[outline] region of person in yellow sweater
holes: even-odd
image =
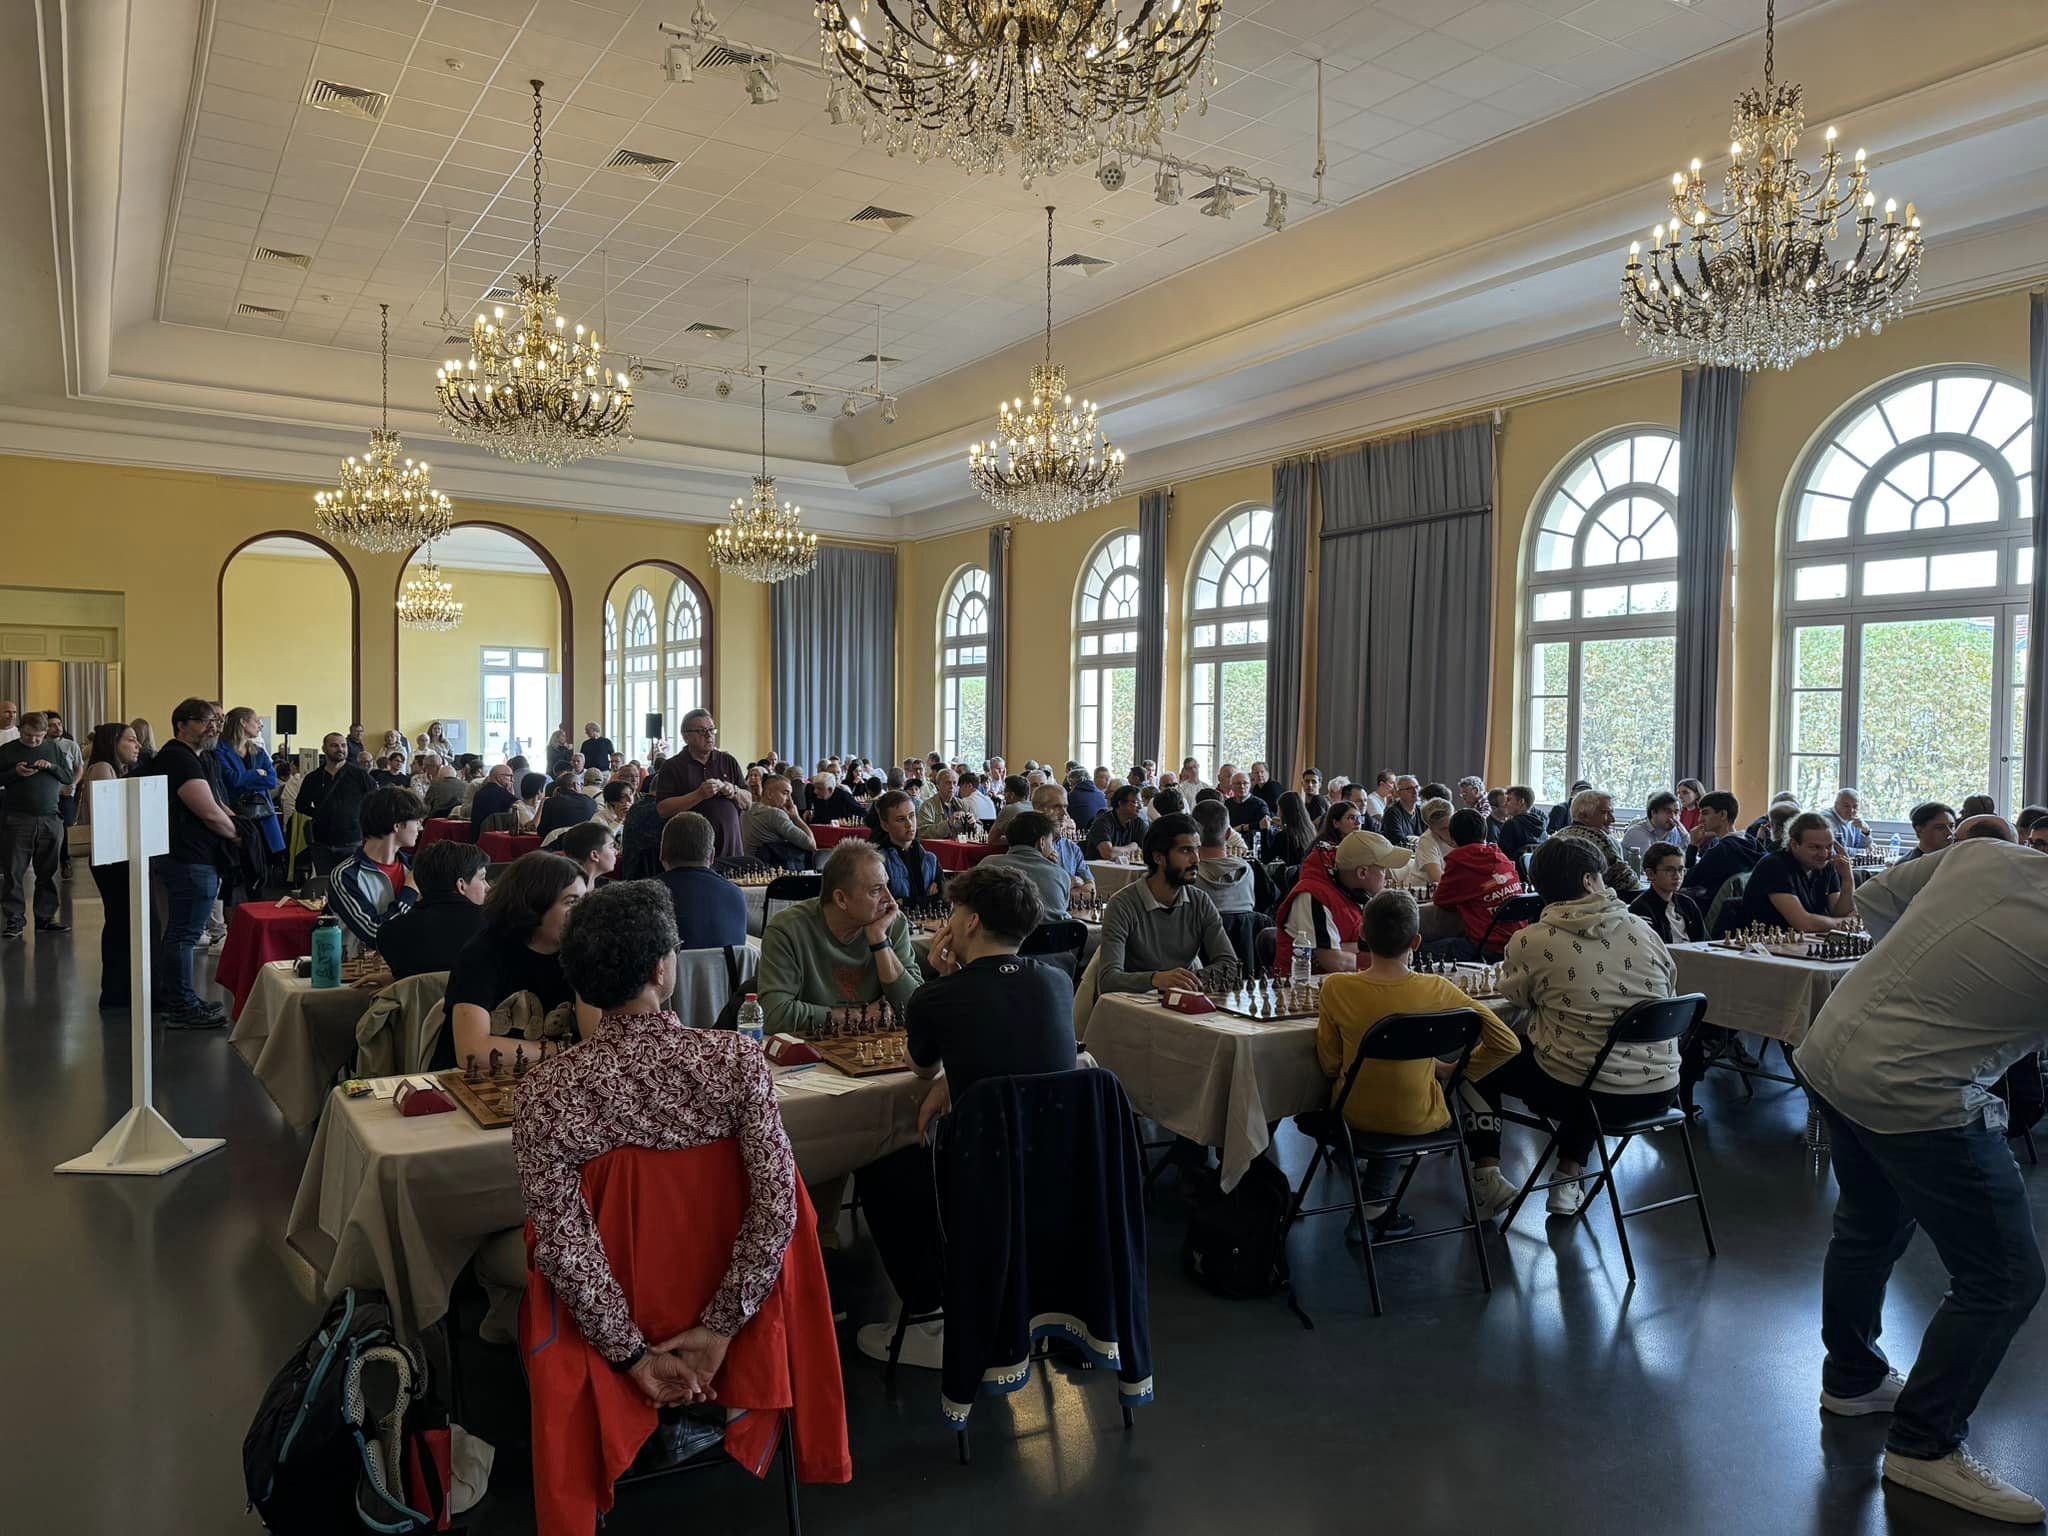
[[[1467,1081],[1482,1078],[1518,1054],[1519,1042],[1507,1024],[1444,977],[1411,971],[1410,960],[1420,944],[1418,907],[1408,893],[1391,889],[1374,896],[1363,912],[1361,967],[1352,974],[1332,974],[1323,981],[1318,1008],[1317,1050],[1320,1066],[1332,1079],[1333,1106],[1365,1037],[1388,1016],[1471,1008],[1480,1016],[1483,1030],[1466,1069]],[[1410,1136],[1441,1130],[1452,1118],[1442,1090],[1452,1066],[1424,1060],[1401,1062],[1366,1061],[1343,1109],[1353,1130],[1374,1134]],[[1388,1202],[1401,1177],[1403,1159],[1371,1159],[1362,1171],[1369,1219],[1390,1236],[1406,1218],[1388,1215]],[[1474,1172],[1474,1196],[1481,1220],[1490,1220],[1512,1202],[1517,1191],[1497,1167]]]

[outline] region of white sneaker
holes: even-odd
[[[944,1323],[940,1319],[925,1323],[913,1323],[907,1328],[898,1360],[900,1365],[939,1371],[943,1366]],[[896,1326],[893,1321],[882,1321],[862,1326],[857,1332],[856,1342],[860,1352],[873,1359],[887,1363]]]
[[[1498,1166],[1474,1169],[1472,1176],[1472,1194],[1478,1220],[1482,1222],[1492,1221],[1512,1205],[1519,1192],[1519,1188],[1503,1174]]]
[[[1546,1208],[1550,1215],[1572,1216],[1578,1213],[1583,1203],[1584,1193],[1580,1180],[1555,1184],[1548,1192]]]
[[[1982,1517],[2017,1524],[2030,1524],[2042,1521],[2045,1509],[2039,1500],[2004,1481],[1975,1458],[1965,1446],[1960,1446],[1940,1459],[1911,1458],[1887,1450],[1881,1471],[1884,1480],[1952,1504]]]
[[[1905,1384],[1905,1378],[1892,1369],[1878,1386],[1862,1394],[1847,1397],[1835,1395],[1823,1389],[1819,1404],[1823,1410],[1841,1416],[1852,1417],[1891,1412]]]

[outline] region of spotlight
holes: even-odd
[[[685,367],[676,370],[671,377],[671,383],[673,387],[682,392],[687,392],[690,386],[689,370]]]
[[[1163,166],[1155,176],[1154,196],[1155,202],[1162,206],[1173,207],[1180,203],[1182,195],[1180,176],[1177,169],[1171,166]]]
[[[1106,160],[1098,167],[1097,178],[1104,190],[1112,193],[1121,189],[1126,184],[1127,174],[1124,166],[1120,160]]]
[[[721,377],[715,387],[715,393],[719,399],[728,399],[732,393],[732,386],[729,379]]]
[[[858,406],[855,398],[850,396],[842,402],[841,413],[843,417],[852,418],[857,414]]]
[[[780,92],[769,65],[764,61],[758,60],[748,66],[746,74],[746,90],[750,102],[757,105],[773,103],[779,100]]]
[[[1207,201],[1201,210],[1204,216],[1228,220],[1234,215],[1235,197],[1234,189],[1228,178],[1220,178],[1209,190]]]
[[[1269,190],[1267,210],[1263,225],[1267,230],[1277,232],[1285,229],[1287,221],[1287,198],[1285,193],[1277,189]]]
[[[800,398],[800,408],[805,415],[816,415],[818,408],[816,397],[808,393],[803,393]]]
[[[885,397],[882,406],[882,419],[885,424],[894,425],[897,419],[897,401],[891,397]]]
[[[665,51],[663,65],[664,73],[669,83],[691,83],[694,78],[694,63],[689,47],[681,43],[670,43]]]

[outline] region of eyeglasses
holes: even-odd
[[[718,733],[716,726],[702,726],[685,729],[684,734],[691,736],[714,736]]]

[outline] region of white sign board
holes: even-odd
[[[168,821],[167,782],[162,776],[150,775],[139,778],[100,780],[91,784],[92,865],[126,862],[131,856],[128,820],[133,807],[140,820],[140,851],[147,857],[168,852]]]

